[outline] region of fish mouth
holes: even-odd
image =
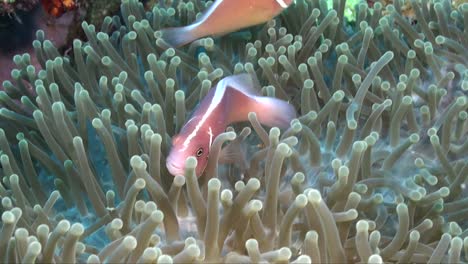
[[[176,166],[172,161],[171,163],[168,159],[168,163],[167,161],[166,166],[169,172],[174,176],[181,175],[183,176],[184,174],[184,168],[183,168]]]

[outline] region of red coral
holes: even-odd
[[[77,5],[75,0],[41,0],[43,6],[46,11],[46,12],[55,17],[59,17],[65,13],[66,12],[73,10],[77,8]]]

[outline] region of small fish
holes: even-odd
[[[42,5],[46,12],[53,16],[57,18],[61,16],[65,13],[69,11],[73,10],[77,8],[77,5],[75,0],[41,0]]]
[[[195,40],[210,35],[221,35],[251,26],[263,23],[273,18],[289,6],[295,0],[216,0],[207,10],[203,15],[192,24],[184,27],[168,28],[162,30],[162,37],[167,43],[174,47],[182,46]]]
[[[172,141],[172,148],[166,161],[166,166],[171,174],[176,175],[184,175],[185,160],[192,155],[197,159],[196,175],[200,176],[204,171],[208,161],[208,157],[212,143],[219,134],[223,133],[229,124],[248,120],[248,113],[255,112],[260,123],[272,127],[287,128],[291,120],[296,117],[296,112],[293,106],[287,102],[276,98],[260,96],[258,92],[254,89],[254,84],[250,75],[244,74],[231,76],[226,77],[219,81],[215,88],[212,88],[201,102],[194,112],[191,117],[182,128],[179,134],[174,137]]]

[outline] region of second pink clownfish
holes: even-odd
[[[296,117],[296,112],[293,106],[287,102],[276,98],[260,96],[255,90],[252,78],[247,74],[242,74],[233,76],[226,77],[219,81],[215,88],[212,88],[201,102],[194,112],[191,117],[182,128],[179,134],[173,138],[172,147],[166,161],[166,166],[169,172],[173,175],[184,175],[185,169],[185,162],[188,157],[192,156],[197,159],[196,175],[200,176],[206,168],[211,145],[216,137],[223,132],[229,124],[248,120],[248,113],[255,112],[260,123],[272,127],[287,128],[291,120]]]
[[[223,35],[247,27],[263,23],[275,17],[285,9],[291,5],[294,0],[216,0],[207,10],[203,15],[192,24],[187,26],[172,28],[161,29],[163,39],[169,44],[174,47],[182,46],[197,39],[211,35]]]

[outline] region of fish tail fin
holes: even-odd
[[[162,39],[168,44],[173,47],[179,47],[189,43],[197,39],[198,37],[195,32],[193,26],[186,26],[182,27],[178,27],[166,28],[161,30],[162,35]]]
[[[268,97],[257,97],[256,100],[258,103],[256,108],[255,106],[255,111],[258,119],[261,124],[271,127],[285,128],[289,127],[290,123],[292,119],[296,118],[296,112],[293,106],[287,102],[276,98]]]

